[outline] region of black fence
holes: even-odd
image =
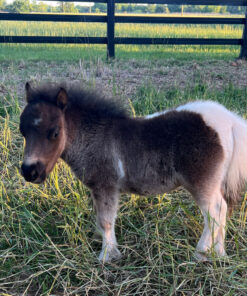
[[[107,4],[107,15],[90,15],[42,14],[32,14],[0,13],[0,20],[17,21],[41,21],[64,22],[102,22],[107,23],[107,37],[64,37],[28,36],[0,36],[0,43],[42,43],[87,44],[107,44],[107,56],[111,58],[115,57],[115,44],[127,44],[150,45],[160,44],[165,45],[237,45],[241,46],[240,58],[247,58],[247,14],[242,18],[220,17],[172,17],[140,16],[133,16],[129,15],[123,16],[115,16],[115,3],[169,4],[180,5],[212,5],[247,6],[247,0],[76,0],[76,2],[99,2]],[[115,37],[115,23],[134,23],[157,24],[218,24],[243,25],[243,35],[242,39],[226,38],[141,38]],[[74,0],[64,0],[61,2],[74,2]]]

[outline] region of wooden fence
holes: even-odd
[[[247,58],[247,13],[244,18],[219,17],[172,17],[140,16],[133,16],[129,15],[123,16],[115,16],[115,3],[131,3],[135,4],[139,3],[148,4],[163,4],[186,5],[212,5],[247,6],[247,0],[76,0],[76,2],[99,2],[107,4],[107,15],[84,15],[48,14],[0,13],[0,20],[13,21],[41,21],[64,22],[103,22],[107,23],[107,37],[84,37],[36,36],[0,36],[0,43],[54,43],[77,44],[107,44],[107,56],[111,58],[115,57],[115,44],[136,44],[143,45],[147,44],[178,45],[237,45],[241,46],[240,58]],[[226,24],[243,25],[243,36],[241,39],[227,38],[153,38],[115,37],[115,23],[134,23],[157,24]],[[74,2],[74,0],[63,0],[63,2]]]

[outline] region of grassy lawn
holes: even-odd
[[[189,60],[193,59],[198,60],[205,61],[209,59],[222,60],[231,60],[239,56],[240,48],[239,46],[218,47],[216,46],[174,46],[168,45],[164,46],[156,45],[145,46],[131,45],[116,45],[116,59],[129,60],[133,59],[142,60],[153,60],[168,59],[172,58],[178,60]],[[58,45],[46,44],[42,45],[26,44],[0,44],[0,61],[6,61],[10,60],[17,61],[35,60],[58,61],[77,61],[81,59],[88,60],[106,59],[106,45]]]
[[[247,65],[245,61],[221,60],[211,59],[204,61],[193,56],[193,60],[177,59],[173,57],[169,59],[145,60],[146,59],[117,60],[111,63],[106,63],[100,59],[60,61],[54,57],[54,61],[0,61],[0,229],[0,294],[5,295],[130,295],[234,295],[244,296],[247,292],[247,221],[246,193],[243,191],[243,201],[238,207],[227,224],[226,250],[229,257],[219,261],[213,258],[211,263],[197,263],[193,256],[196,244],[202,231],[202,218],[198,209],[187,192],[180,189],[165,195],[141,197],[136,195],[123,195],[116,224],[116,232],[123,258],[119,261],[104,266],[96,260],[101,247],[100,240],[94,237],[95,218],[89,191],[73,175],[70,170],[61,160],[44,185],[36,185],[25,183],[19,172],[23,150],[23,141],[18,130],[19,116],[24,104],[23,99],[23,89],[25,80],[75,81],[99,88],[108,96],[117,96],[131,113],[138,115],[147,114],[177,105],[191,100],[208,99],[218,101],[245,117],[247,116],[247,99],[246,81]]]
[[[243,200],[233,214],[227,225],[226,249],[228,257],[218,261],[213,255],[211,263],[196,263],[193,254],[203,228],[201,215],[188,193],[181,189],[165,195],[141,197],[136,195],[122,195],[116,226],[116,234],[123,257],[120,261],[105,265],[98,262],[97,257],[101,248],[101,241],[94,236],[95,217],[89,191],[73,175],[69,168],[60,160],[44,185],[36,185],[25,183],[19,172],[23,154],[23,140],[18,130],[19,116],[24,105],[23,92],[26,80],[71,81],[99,89],[107,96],[116,96],[133,115],[143,115],[170,108],[192,100],[216,100],[245,118],[247,114],[247,62],[234,60],[239,56],[239,47],[221,46],[116,46],[116,61],[106,62],[106,45],[36,45],[0,44],[0,233],[0,295],[88,295],[92,296],[115,295],[127,296],[140,295],[225,295],[243,296],[247,294],[247,193],[243,192]],[[118,24],[116,28],[116,36],[160,37],[241,38],[242,26],[218,26],[138,25]],[[10,22],[0,22],[0,35],[88,36],[105,36],[106,28],[105,24],[78,24]]]

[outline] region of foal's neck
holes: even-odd
[[[102,159],[108,159],[112,152],[112,145],[115,145],[117,140],[115,139],[116,129],[120,121],[125,119],[109,118],[101,117],[95,118],[93,115],[74,108],[66,110],[65,115],[66,143],[61,157],[71,168],[79,179],[83,180],[83,182],[87,182],[86,177],[91,178],[91,174],[94,163],[102,163]],[[87,176],[84,175],[86,171]]]
[[[76,106],[70,106],[65,112],[65,122],[66,142],[64,151],[62,157],[65,161],[68,157],[70,158],[79,153],[85,151],[85,147],[88,147],[100,142],[100,145],[103,145],[101,139],[104,135],[105,131],[113,128],[115,119],[101,117],[96,117],[92,114],[81,109]]]

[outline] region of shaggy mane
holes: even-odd
[[[75,107],[79,109],[83,112],[88,114],[92,114],[94,117],[107,119],[108,118],[127,118],[128,116],[126,110],[113,98],[107,98],[102,95],[97,91],[87,90],[83,89],[81,86],[77,85],[57,84],[47,83],[33,87],[32,86],[31,95],[31,102],[43,101],[51,103],[56,105],[56,98],[59,91],[62,88],[66,90],[68,97],[68,108]]]

